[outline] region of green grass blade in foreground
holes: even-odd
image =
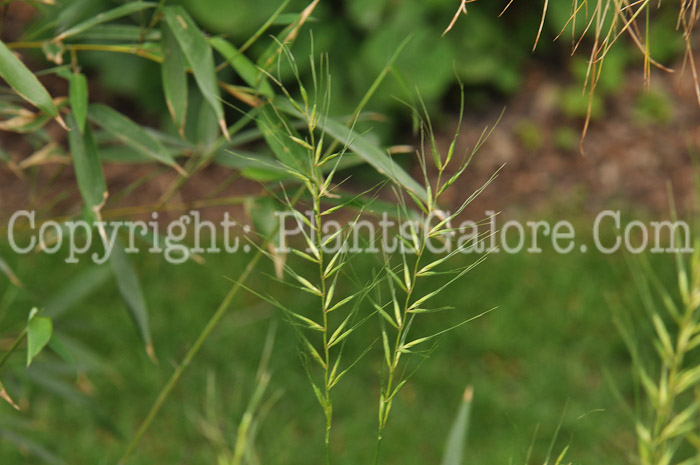
[[[148,311],[137,273],[129,259],[120,241],[116,240],[113,251],[110,257],[110,262],[120,294],[136,326],[145,345],[147,353],[152,360],[155,360],[149,324]]]
[[[219,90],[212,50],[204,35],[186,11],[180,6],[165,7],[163,11],[165,21],[175,37],[184,56],[193,72],[197,85],[214,112],[224,135],[228,136]]]
[[[59,116],[58,111],[49,93],[30,70],[24,65],[2,41],[0,41],[0,75],[15,91],[20,96],[44,112],[54,117]]]
[[[425,202],[428,197],[426,190],[415,180],[384,151],[371,142],[365,137],[355,132],[341,123],[330,118],[318,118],[318,127],[330,136],[346,146],[379,172],[405,188]],[[285,100],[276,100],[275,103],[279,109],[305,121],[306,117]]]
[[[103,13],[99,14],[76,25],[65,31],[55,38],[54,41],[57,42],[78,34],[100,24],[108,22],[128,15],[137,12],[142,11],[146,9],[155,7],[157,3],[151,2],[145,2],[140,1],[136,2],[130,2]]]
[[[171,154],[160,141],[126,116],[107,106],[100,104],[93,104],[89,106],[88,115],[91,121],[97,124],[110,134],[135,150],[154,160],[172,167],[182,173],[182,168],[176,163]]]
[[[448,435],[445,447],[443,459],[440,465],[461,465],[463,461],[464,448],[467,438],[470,422],[471,404],[473,396],[473,388],[469,385],[465,391],[458,411]]]

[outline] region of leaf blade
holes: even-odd
[[[36,309],[32,309],[27,326],[27,368],[31,365],[32,360],[36,357],[49,342],[53,331],[53,326],[52,322],[49,318],[36,316],[38,313]]]
[[[128,117],[117,111],[107,106],[100,104],[90,104],[88,111],[88,117],[99,126],[126,145],[155,161],[165,164],[181,171],[181,169],[172,156],[161,142]]]
[[[84,74],[78,73],[70,74],[69,83],[69,98],[71,109],[75,117],[76,121],[81,133],[85,131],[84,130],[87,118],[88,100],[88,91],[87,80]]]
[[[461,465],[463,462],[463,457],[464,445],[467,438],[470,420],[471,404],[473,396],[473,390],[470,385],[465,391],[458,411],[454,421],[451,427],[446,441],[443,459],[440,465]]]
[[[213,110],[224,134],[228,135],[224,118],[223,107],[219,91],[212,49],[203,34],[189,15],[181,6],[170,6],[163,9],[164,19],[176,39],[182,53],[193,72],[196,83],[205,99]]]
[[[113,252],[109,259],[119,292],[146,348],[147,354],[154,360],[154,355],[151,334],[150,330],[148,310],[136,270],[129,259],[123,246],[118,239],[115,243]]]
[[[69,131],[68,133],[69,145],[72,157],[79,190],[87,208],[94,212],[98,212],[107,195],[107,189],[105,179],[99,159],[96,143],[90,127],[86,125],[84,133],[81,134],[78,128],[78,124],[73,115],[69,114],[67,120]]]
[[[263,95],[269,98],[273,98],[275,94],[273,89],[263,73],[250,60],[228,41],[220,37],[214,37],[209,40],[210,44],[220,53],[231,66],[248,85],[257,90]]]
[[[161,67],[162,82],[167,106],[173,121],[181,134],[183,133],[184,129],[187,110],[188,90],[187,85],[187,78],[185,66],[185,58],[182,54],[175,37],[167,24],[163,23],[161,30],[161,44],[164,60]]]
[[[4,42],[0,41],[0,75],[12,88],[17,94],[30,103],[44,112],[54,117],[58,116],[58,111],[49,93],[30,70],[24,64],[21,60],[14,55]]]
[[[101,13],[77,24],[60,34],[54,39],[54,43],[81,33],[93,27],[136,12],[142,11],[146,9],[153,8],[157,5],[155,2],[130,2],[103,13]]]
[[[330,118],[318,118],[318,128],[345,146],[351,151],[355,153],[379,172],[411,192],[422,200],[427,201],[428,195],[424,187],[415,180],[386,153],[373,144],[365,137],[356,133],[350,128],[337,121]],[[275,103],[280,110],[306,121],[307,117],[287,102],[282,100],[276,100]]]

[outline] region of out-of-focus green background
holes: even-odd
[[[635,446],[633,423],[623,406],[636,398],[631,360],[612,320],[611,301],[621,301],[636,321],[644,318],[623,254],[573,253],[562,257],[547,246],[542,254],[495,254],[439,298],[458,309],[416,329],[425,335],[496,306],[497,310],[440,338],[436,349],[400,395],[384,438],[383,463],[408,465],[439,464],[445,439],[466,384],[474,385],[475,393],[465,464],[544,463],[552,443],[555,457],[568,444],[567,458],[575,463],[626,464]],[[418,90],[444,139],[454,128],[459,98],[457,80],[464,82],[468,123],[480,132],[505,107],[533,94],[531,78],[556,88],[545,105],[570,124],[544,129],[515,103],[515,122],[505,124],[516,140],[516,148],[504,138],[475,159],[476,175],[468,171],[462,195],[484,182],[479,176],[507,160],[504,153],[525,153],[528,182],[516,177],[490,187],[491,198],[513,218],[561,218],[559,186],[578,174],[578,136],[589,102],[581,90],[586,76],[586,55],[571,57],[571,35],[554,42],[572,10],[570,0],[551,0],[540,43],[532,52],[544,2],[515,1],[499,19],[506,2],[472,2],[446,37],[440,37],[460,5],[456,0],[357,0],[349,2],[320,2],[292,50],[304,80],[310,78],[308,54],[328,53],[332,78],[334,115],[349,115],[400,44],[410,37],[390,75],[365,109],[386,117],[374,132],[389,144],[412,140],[410,113],[402,101],[415,104]],[[23,409],[19,413],[0,401],[0,463],[114,464],[160,389],[214,311],[250,255],[208,255],[204,263],[167,264],[160,255],[134,256],[149,308],[158,365],[149,360],[123,306],[108,269],[85,264],[67,265],[61,256],[14,254],[3,240],[0,254],[26,286],[23,290],[0,278],[0,335],[13,334],[25,323],[25,308],[46,307],[79,369],[61,363],[51,351],[41,354],[26,373],[22,356],[12,360],[2,381]],[[275,309],[244,293],[182,379],[130,464],[214,464],[224,445],[232,447],[240,417],[251,394],[264,340],[271,327],[276,327],[268,410],[256,441],[260,464],[322,463],[323,419],[296,352],[294,335]],[[381,351],[374,351],[337,391],[332,463],[352,465],[370,463],[374,455]],[[157,65],[133,56],[95,53],[80,55],[99,96],[127,108],[137,120],[169,122]],[[616,114],[616,121],[630,121],[632,135],[677,122],[673,101],[664,91],[633,95],[629,112],[616,111],[628,91],[629,73],[642,63],[631,44],[623,42],[608,55],[592,108],[594,122]],[[209,34],[221,34],[240,46],[280,4],[273,1],[187,0],[182,3]],[[676,15],[662,10],[648,31],[653,56],[663,63],[678,61],[684,45],[674,30]],[[582,182],[580,197],[593,199],[565,210],[562,214],[580,227],[581,240],[589,243],[593,212],[611,197],[597,197],[599,184]],[[250,285],[303,307],[310,298],[269,280],[267,263],[254,273]],[[624,195],[611,194],[615,205],[645,215],[662,213],[643,203],[648,192],[636,184]],[[640,173],[601,164],[599,176],[621,185]],[[102,11],[106,1],[74,0],[75,20]],[[672,256],[651,257],[662,283],[674,280]],[[348,350],[358,352],[376,336],[376,327],[361,329]],[[360,256],[354,262],[360,272],[370,269],[376,257]],[[553,146],[557,156],[540,163],[539,149]],[[267,42],[261,40],[246,53],[256,59]],[[308,3],[294,0],[286,10],[299,13]],[[0,200],[4,214],[23,205]],[[544,185],[538,197],[520,185]]]
[[[632,395],[632,373],[628,354],[615,329],[606,295],[616,295],[636,306],[634,291],[622,255],[577,254],[563,257],[546,246],[543,254],[494,255],[441,297],[439,304],[456,306],[455,314],[425,322],[416,330],[424,335],[497,305],[497,311],[440,338],[436,349],[401,394],[383,441],[385,463],[422,464],[438,462],[464,386],[471,384],[476,390],[466,458],[471,463],[523,463],[532,445],[531,463],[543,463],[556,429],[560,426],[555,452],[570,444],[568,456],[577,463],[623,463],[634,444],[630,421],[614,391]],[[142,349],[137,334],[125,315],[116,288],[107,280],[91,284],[102,271],[86,266],[67,266],[60,258],[43,255],[16,265],[29,290],[40,291],[49,310],[66,298],[72,304],[59,318],[55,329],[71,343],[70,348],[85,375],[77,380],[81,394],[68,387],[76,381],[73,370],[55,371],[54,356],[45,353],[29,370],[29,381],[4,382],[17,398],[26,400],[22,414],[12,415],[9,405],[0,405],[4,414],[0,427],[20,430],[67,463],[114,463],[123,451],[124,438],[129,435],[221,299],[231,283],[223,276],[235,276],[246,263],[246,255],[207,257],[207,264],[168,265],[160,257],[146,255],[136,259],[152,315],[154,342],[160,363],[154,366]],[[215,463],[217,448],[205,438],[207,429],[217,429],[231,445],[250,394],[266,334],[279,316],[274,309],[251,296],[237,298],[233,312],[216,331],[185,376],[132,463]],[[280,321],[272,356],[270,392],[280,396],[266,415],[257,442],[261,463],[322,462],[322,418],[295,350],[296,341],[290,329]],[[334,464],[367,463],[373,459],[381,352],[376,351],[337,391]],[[1,289],[3,328],[19,324],[15,309],[40,303],[4,283]],[[278,286],[272,290],[265,275],[273,271],[265,265],[249,284],[303,307],[311,298]],[[4,463],[27,463],[18,449],[6,439],[1,451]],[[371,323],[347,350],[356,353],[376,336]],[[94,286],[89,296],[76,303],[66,293]],[[360,271],[371,266],[375,258],[364,255],[355,261]],[[671,260],[658,259],[660,270],[673,270]],[[58,277],[49,280],[32,269],[54,274]],[[475,257],[466,257],[459,262],[468,263]]]

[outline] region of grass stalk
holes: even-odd
[[[144,419],[126,449],[123,455],[119,461],[119,465],[125,465],[144,436],[182,376],[208,338],[229,310],[233,299],[243,287],[244,283],[254,270],[262,255],[262,247],[253,256],[240,276],[237,282],[235,282],[215,312],[209,320],[183,359],[159,393]],[[277,232],[276,228],[264,242],[268,243]],[[296,202],[301,195],[302,191],[300,188],[292,201]]]

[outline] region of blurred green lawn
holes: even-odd
[[[467,383],[476,388],[466,463],[480,464],[525,463],[530,445],[534,445],[530,463],[543,463],[558,424],[562,424],[553,456],[570,443],[567,459],[576,463],[621,464],[635,448],[632,424],[610,386],[607,375],[624,395],[632,399],[633,387],[629,356],[613,324],[606,295],[633,296],[632,285],[623,255],[604,256],[595,252],[562,256],[546,249],[543,254],[493,255],[440,298],[440,305],[454,305],[458,309],[424,318],[415,333],[427,334],[498,305],[499,309],[440,338],[436,349],[401,393],[383,442],[383,463],[409,465],[439,464],[443,443]],[[90,297],[70,306],[55,322],[57,331],[70,337],[73,356],[87,371],[76,382],[86,395],[78,395],[68,387],[76,383],[75,373],[60,366],[52,353],[43,353],[25,375],[23,352],[17,353],[1,377],[11,394],[26,408],[17,414],[6,403],[0,403],[0,464],[41,463],[23,454],[12,440],[32,440],[68,464],[114,464],[161,387],[232,285],[224,276],[237,277],[250,255],[207,255],[205,264],[170,265],[158,256],[134,255],[150,309],[158,365],[149,360],[111,279],[106,279]],[[229,314],[185,374],[130,464],[214,464],[218,449],[203,435],[202,422],[220,431],[232,446],[238,422],[254,386],[254,378],[268,329],[281,315],[249,294],[239,294]],[[256,444],[261,464],[322,463],[323,418],[302,368],[291,329],[280,320],[271,362],[272,378],[267,398],[280,394],[265,419]],[[379,345],[337,388],[333,464],[372,464],[375,442],[381,349]],[[0,249],[31,292],[17,291],[3,279],[0,283],[0,334],[10,342],[32,305],[56,305],[56,294],[77,295],[68,285],[88,282],[88,265],[65,265],[61,256],[36,255],[16,259],[4,243]],[[257,273],[249,284],[294,305],[311,305],[313,297],[290,290]],[[371,319],[347,350],[357,353],[378,336],[378,321]],[[214,419],[206,420],[207,388],[215,385]],[[358,257],[355,264],[360,275],[373,264],[370,257]],[[671,266],[671,257],[661,257],[660,267]],[[266,264],[259,271],[272,272]]]

